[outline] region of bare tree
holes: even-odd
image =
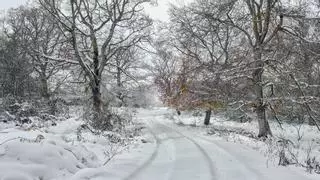
[[[178,86],[175,82],[177,77],[178,67],[178,63],[172,51],[169,50],[170,46],[167,46],[166,41],[160,41],[155,43],[156,54],[156,58],[153,65],[152,71],[155,77],[154,81],[157,86],[160,93],[160,98],[163,103],[170,106],[174,105],[175,103],[174,97],[175,97],[178,91]],[[179,109],[179,107],[174,107],[178,109],[177,110],[178,114],[180,114]]]
[[[25,34],[26,30],[17,25],[21,23],[21,16],[16,16],[15,11],[14,10],[10,10],[7,17],[6,15],[2,20],[2,25],[1,44],[1,56],[0,60],[1,72],[1,82],[2,96],[9,95],[16,97],[32,97],[37,95],[38,89],[35,78],[31,77],[31,75],[33,72],[33,67],[31,63],[30,58],[24,49],[23,42],[26,38]],[[9,27],[11,24],[14,24],[18,26]]]
[[[128,85],[127,81],[132,83],[129,84],[137,84],[139,82],[133,83],[132,82],[136,81],[138,81],[133,73],[133,71],[137,68],[139,68],[138,53],[141,53],[137,47],[132,46],[127,49],[122,49],[118,51],[114,57],[114,68],[114,72],[111,73],[115,75],[116,81],[116,96],[119,101],[118,105],[121,107],[122,106],[126,105],[125,99],[127,98],[128,94],[127,90],[126,92],[126,86]]]
[[[212,1],[200,1],[199,4],[203,8],[201,13],[215,21],[225,24],[232,28],[236,29],[246,38],[247,44],[251,47],[252,59],[246,66],[252,69],[252,80],[255,97],[255,102],[254,104],[259,124],[259,137],[265,137],[272,134],[266,116],[266,110],[267,106],[265,102],[264,87],[265,83],[263,79],[263,74],[265,66],[265,62],[264,58],[266,47],[282,29],[283,21],[283,15],[280,11],[280,2],[276,0],[233,0],[224,2]],[[212,8],[217,8],[212,14]]]
[[[28,58],[28,57],[20,44],[19,35],[13,32],[10,36],[2,37],[0,41],[1,45],[0,50],[0,87],[1,91],[0,93],[0,97],[4,97],[10,95],[16,98],[22,98],[34,97],[38,91],[38,87],[35,79],[31,75],[33,71],[33,67]]]
[[[269,72],[276,73],[277,77],[272,82],[274,89],[271,94],[278,93],[276,97],[274,96],[267,99],[270,108],[274,114],[277,114],[284,119],[293,122],[300,123],[307,122],[311,125],[315,125],[319,128],[319,120],[318,122],[319,113],[317,110],[319,106],[319,100],[318,81],[319,75],[318,60],[319,48],[318,31],[312,31],[318,28],[318,18],[316,14],[317,8],[315,7],[309,8],[313,5],[309,1],[305,1],[289,13],[283,13],[287,23],[291,25],[282,28],[283,33],[276,38],[269,46],[268,49],[272,49],[274,53],[274,58],[270,58],[267,62],[267,66],[269,66]],[[307,9],[312,9],[312,12],[307,12]],[[285,12],[289,11],[287,8]]]
[[[104,1],[96,0],[92,1],[86,0],[77,0],[63,1],[62,6],[60,6],[55,0],[39,0],[40,4],[49,12],[53,15],[55,19],[65,31],[65,35],[70,38],[76,60],[79,64],[84,72],[89,82],[92,94],[94,110],[99,117],[102,111],[101,87],[102,77],[105,68],[113,57],[119,50],[131,45],[137,44],[139,42],[145,37],[144,31],[151,25],[151,20],[143,15],[143,4],[150,1],[148,0],[129,1],[127,0],[110,0]],[[64,9],[60,7],[67,7]]]
[[[218,108],[216,104],[222,104],[223,98],[226,91],[224,87],[227,83],[221,78],[222,72],[231,67],[229,53],[232,49],[233,42],[235,37],[235,32],[230,29],[227,25],[209,18],[203,14],[200,6],[196,4],[192,4],[192,5],[180,8],[173,6],[170,12],[171,16],[170,34],[173,34],[172,46],[179,52],[179,56],[184,59],[180,73],[181,74],[189,74],[189,79],[193,79],[192,84],[189,80],[188,86],[183,89],[187,89],[189,94],[188,97],[192,96],[193,100],[189,105],[205,109],[206,113],[204,124],[208,125],[210,121],[211,111]]]
[[[266,111],[269,107],[272,114],[279,120],[275,115],[276,111],[273,104],[277,104],[277,101],[295,97],[306,111],[312,122],[316,119],[315,113],[308,103],[313,103],[307,95],[302,82],[297,77],[303,78],[299,74],[295,75],[298,70],[308,79],[307,84],[312,84],[312,76],[308,70],[317,68],[310,58],[316,54],[310,54],[311,47],[317,47],[316,43],[306,43],[305,34],[297,33],[297,27],[295,23],[301,26],[308,25],[300,21],[307,16],[301,14],[304,4],[296,6],[276,0],[232,0],[228,1],[202,0],[183,7],[173,7],[171,11],[171,25],[169,29],[175,38],[168,42],[180,52],[180,57],[189,57],[190,61],[197,62],[192,65],[199,75],[188,88],[189,92],[193,93],[194,98],[209,105],[209,110],[216,105],[221,106],[214,101],[226,102],[232,105],[241,103],[236,109],[242,110],[243,106],[253,107],[257,115],[259,127],[259,137],[266,137],[272,134],[270,129]],[[293,95],[280,97],[280,93],[287,93],[275,86],[281,86],[295,87]],[[305,68],[293,68],[297,61],[297,53],[303,59]],[[293,41],[299,44],[300,50],[291,45]],[[292,50],[282,51],[282,46]],[[287,79],[279,79],[283,77],[284,74]]]
[[[48,80],[60,70],[67,63],[54,61],[50,61],[47,57],[48,56],[65,57],[67,50],[65,40],[61,31],[59,27],[55,22],[50,14],[39,8],[29,8],[21,7],[16,9],[12,9],[9,14],[8,28],[13,31],[19,33],[20,39],[20,45],[24,48],[20,49],[25,52],[30,58],[33,65],[34,70],[38,75],[40,80],[41,88],[41,96],[46,99],[49,99],[50,93],[48,86]]]

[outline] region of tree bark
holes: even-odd
[[[93,109],[95,113],[96,113],[99,117],[102,112],[102,101],[101,96],[100,87],[96,85],[97,86],[92,87],[93,103]]]
[[[121,70],[120,66],[119,68],[120,64],[117,64],[118,68],[117,66],[117,73],[116,77],[117,81],[117,98],[119,99],[120,103],[119,102],[119,107],[122,107],[124,104],[124,98],[122,93],[122,89],[121,74]]]
[[[212,111],[211,110],[207,110],[205,113],[207,114],[205,114],[204,125],[209,125],[210,124],[210,120]]]
[[[253,76],[254,90],[256,97],[256,102],[255,104],[256,108],[256,112],[258,121],[259,129],[258,137],[267,137],[268,135],[272,135],[270,127],[268,121],[266,117],[266,107],[263,98],[264,98],[263,89],[263,84],[262,77],[264,65],[264,63],[262,60],[262,56],[261,47],[259,47],[254,49],[254,50],[255,69],[252,75]]]
[[[41,95],[45,100],[49,100],[50,98],[50,96],[48,88],[48,83],[46,77],[41,77]]]
[[[46,73],[47,65],[45,64],[46,65],[41,65],[40,67],[39,76],[40,74],[41,88],[41,94],[42,98],[46,99],[44,100],[49,100],[50,98],[50,96],[48,86],[47,76]]]

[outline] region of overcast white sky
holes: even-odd
[[[169,5],[168,7],[169,3],[171,3],[176,4],[177,2],[182,3],[184,3],[192,1],[193,0],[158,0],[158,6],[151,6],[147,5],[146,8],[147,13],[153,18],[159,20],[167,21],[169,18],[167,11],[168,11]],[[17,7],[20,5],[26,4],[28,0],[0,0],[0,10],[5,10],[13,7]]]
[[[153,18],[159,20],[168,21],[169,19],[168,11],[170,2],[171,4],[175,4],[177,5],[184,4],[194,1],[192,0],[158,0],[158,5],[156,6],[146,6],[146,10],[149,15]]]
[[[15,7],[19,7],[17,6],[22,5],[26,3],[28,1],[26,0],[0,0],[0,9],[3,10]]]
[[[146,12],[153,18],[158,20],[167,21],[169,18],[168,11],[169,7],[169,3],[173,3],[176,1],[174,0],[158,0],[158,5],[156,6],[147,5],[146,8]]]

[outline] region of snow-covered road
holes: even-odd
[[[177,131],[169,127],[159,123],[153,122],[149,126],[153,135],[157,138],[157,148],[154,154],[146,163],[142,168],[140,168],[132,174],[130,175],[128,179],[134,179],[138,180],[147,179],[161,180],[168,179],[215,179],[214,177],[215,175],[213,163],[205,149],[192,139]]]
[[[142,164],[137,163],[135,168],[131,166],[131,172],[123,179],[130,180],[211,180],[283,180],[287,179],[294,180],[307,180],[316,179],[297,168],[291,167],[280,167],[275,164],[267,164],[267,159],[259,152],[242,145],[210,138],[197,133],[196,131],[191,131],[164,120],[165,116],[157,116],[158,112],[154,112],[154,114],[144,114],[142,117],[149,128],[149,132],[153,135],[155,144],[152,153],[150,153],[150,147],[140,151],[141,155],[145,153],[147,157]],[[126,172],[128,165],[119,163],[116,167]],[[135,162],[134,158],[129,162]]]
[[[173,112],[166,108],[154,108],[150,109],[138,109],[134,120],[137,124],[144,123],[146,127],[141,135],[136,137],[130,146],[123,147],[116,144],[110,144],[109,140],[102,136],[95,135],[88,131],[83,131],[79,137],[78,128],[84,123],[76,118],[61,121],[55,126],[48,125],[38,128],[17,127],[13,124],[2,124],[0,140],[0,180],[27,180],[32,179],[67,180],[196,180],[318,180],[320,175],[306,173],[304,168],[291,166],[287,167],[278,166],[276,157],[269,159],[260,151],[252,149],[254,147],[266,145],[265,143],[248,138],[244,139],[246,143],[232,142],[215,135],[208,135],[208,127],[191,127],[185,124],[186,120],[179,115],[178,122],[183,122],[178,126],[174,121],[178,119],[173,116]],[[113,152],[117,154],[110,159],[106,152]],[[250,142],[258,146],[248,146]]]

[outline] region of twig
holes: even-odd
[[[270,102],[268,102],[269,106],[271,110],[274,115],[274,116],[278,123],[280,128],[283,130],[282,124],[276,113],[275,109],[273,108]]]
[[[74,158],[75,157],[78,161],[79,159],[75,153],[71,150],[66,148],[64,148],[64,149],[72,154],[73,154]]]
[[[122,149],[121,150],[114,153],[109,157],[103,165],[104,166],[109,162],[117,155],[125,150],[128,146],[129,145],[126,146]]]
[[[313,121],[319,131],[320,131],[320,128],[318,123],[317,120],[316,121],[312,114],[312,110],[310,106],[309,105],[306,100],[305,101],[303,104],[304,104],[310,119]],[[295,83],[297,85],[300,92],[303,98],[304,98],[305,100],[305,95],[299,83],[296,79],[293,74],[289,74],[289,75],[291,78]]]

